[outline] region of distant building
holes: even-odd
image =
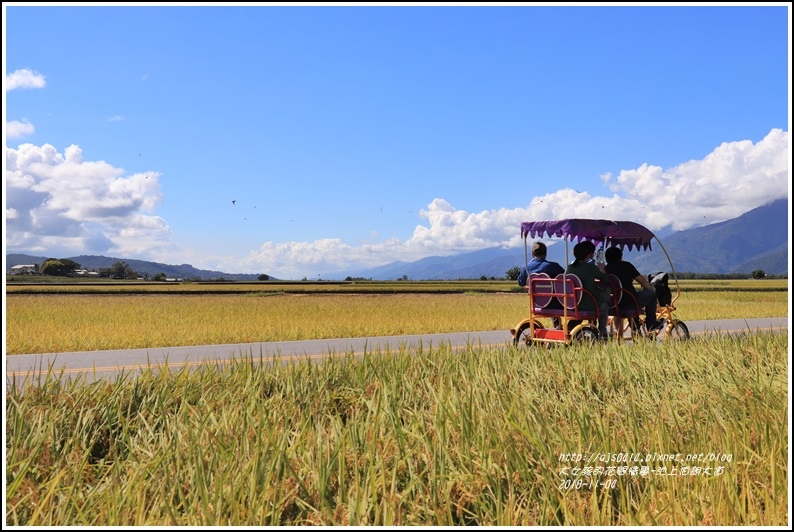
[[[35,264],[33,265],[16,265],[12,267],[10,273],[16,275],[31,275],[38,274],[38,269]]]
[[[92,277],[99,277],[99,273],[95,271],[91,270],[91,271],[84,269],[78,269],[73,272],[74,277],[75,276]]]

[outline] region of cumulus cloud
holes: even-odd
[[[325,240],[313,242],[264,243],[241,263],[248,272],[267,272],[277,277],[295,278],[307,271],[343,272],[347,268],[365,268],[399,260],[410,261],[433,255],[448,255],[490,247],[516,247],[520,245],[520,223],[529,220],[547,220],[573,217],[614,219],[635,221],[656,232],[665,229],[682,230],[735,218],[752,209],[778,199],[787,198],[790,176],[790,133],[774,128],[766,137],[757,143],[742,141],[723,143],[702,160],[689,161],[668,169],[646,164],[634,169],[622,170],[617,176],[605,175],[600,177],[612,192],[612,196],[600,196],[565,188],[553,193],[533,198],[527,207],[491,210],[472,213],[458,209],[442,198],[434,198],[420,214],[428,223],[416,227],[407,241],[393,239],[377,244],[349,245],[340,240]]]
[[[22,121],[11,121],[6,123],[6,134],[7,138],[16,138],[31,134],[35,132],[35,127],[30,123],[26,119]]]
[[[34,71],[27,69],[19,69],[10,74],[6,75],[5,80],[4,89],[6,92],[18,89],[43,88],[46,84],[44,76]],[[26,120],[18,121],[7,121],[5,128],[7,138],[11,139],[29,135],[35,132],[34,126]]]
[[[164,219],[150,214],[162,200],[158,179],[160,174],[153,172],[123,176],[123,171],[103,161],[84,161],[81,148],[73,144],[60,154],[52,145],[37,146],[23,143],[17,149],[6,148],[6,244],[8,249],[45,250],[55,257],[55,250],[62,250],[63,255],[112,253],[127,257],[136,257],[143,253],[150,253],[169,244],[170,230]]]
[[[751,209],[777,199],[787,197],[790,172],[790,146],[789,133],[775,128],[761,141],[754,145],[751,141],[725,142],[702,160],[689,161],[667,170],[654,166],[644,165],[634,170],[624,170],[609,184],[617,194],[621,194],[620,201],[635,200],[639,207],[629,211],[637,221],[654,230],[670,225],[675,231],[709,223],[714,223],[736,217]]]
[[[43,88],[46,84],[45,78],[43,75],[28,69],[20,69],[8,74],[5,79],[5,90],[8,91],[18,89]]]

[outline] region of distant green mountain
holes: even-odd
[[[67,258],[79,264],[83,269],[94,270],[111,267],[115,262],[124,262],[141,276],[153,277],[158,274],[162,273],[168,278],[174,278],[208,280],[215,280],[220,279],[241,281],[246,280],[256,280],[260,274],[232,274],[218,271],[197,269],[188,264],[176,265],[171,265],[140,260],[90,255],[82,255],[70,257],[53,257],[57,258]],[[14,265],[23,264],[36,264],[40,265],[49,257],[35,256],[23,254],[6,254],[6,272]]]
[[[735,270],[739,272],[752,272],[756,270],[762,270],[766,273],[772,274],[780,271],[781,265],[788,265],[788,245],[783,245],[771,251],[764,253],[753,258],[744,263],[740,264]]]
[[[749,273],[760,268],[768,274],[783,274],[788,272],[788,247],[790,240],[788,217],[788,200],[780,199],[752,210],[734,219],[674,233],[661,239],[663,245],[678,272],[708,273],[726,274],[731,273]],[[634,263],[640,272],[669,271],[669,261],[655,240],[652,245],[654,251],[625,253],[624,258]]]

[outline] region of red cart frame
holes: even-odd
[[[685,324],[674,316],[675,304],[681,292],[676,273],[669,255],[659,239],[649,230],[637,222],[574,218],[557,220],[526,222],[521,223],[521,235],[524,242],[525,266],[528,262],[528,239],[559,238],[565,243],[566,265],[569,261],[569,243],[577,241],[591,241],[603,250],[606,246],[617,246],[623,249],[651,250],[654,239],[667,256],[675,287],[675,294],[667,305],[657,307],[657,319],[663,320],[663,327],[659,330],[649,333],[645,327],[643,316],[636,302],[620,305],[622,298],[634,298],[633,294],[620,286],[620,281],[615,276],[610,276],[612,299],[609,322],[610,337],[618,341],[623,341],[628,333],[630,339],[662,336],[662,340],[689,339],[689,332]],[[529,276],[526,287],[529,298],[529,316],[510,329],[515,345],[529,345],[535,343],[558,343],[569,345],[578,341],[594,341],[598,339],[595,311],[587,311],[580,308],[581,298],[591,298],[595,303],[595,296],[584,289],[576,276],[563,273],[553,280],[544,274],[533,274]],[[539,318],[552,318],[560,326],[547,328]],[[548,309],[548,303],[555,299],[561,303],[561,309]]]

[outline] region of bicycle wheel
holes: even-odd
[[[574,332],[571,340],[575,343],[589,343],[593,344],[598,343],[599,339],[599,333],[597,328],[593,326],[585,326],[580,329]]]
[[[529,346],[532,340],[531,332],[529,323],[523,323],[518,329],[514,337],[514,344],[516,347],[521,346]],[[538,320],[534,320],[534,329],[543,328],[543,325]]]
[[[677,320],[673,320],[669,328],[665,329],[665,333],[664,340],[677,341],[682,341],[687,340],[691,337],[688,328],[684,322]]]

